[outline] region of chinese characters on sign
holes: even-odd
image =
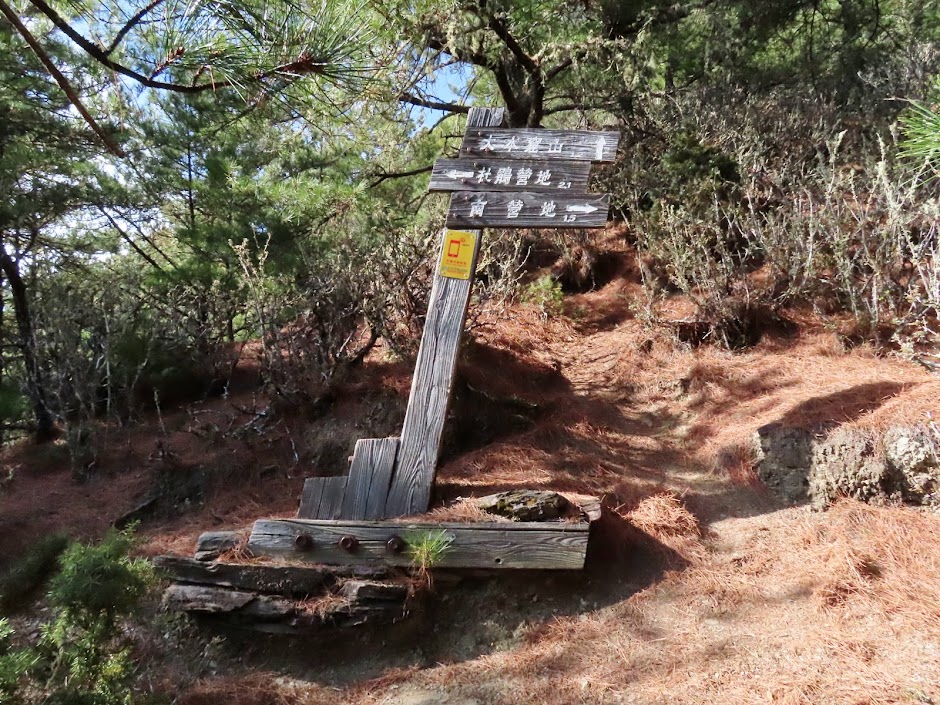
[[[588,193],[588,183],[592,162],[614,161],[620,136],[618,132],[599,132],[532,129],[508,129],[472,127],[465,132],[458,159],[440,159],[433,166],[429,190],[451,192],[451,202],[446,221],[448,227],[463,228],[503,227],[518,228],[579,228],[602,227],[606,223],[609,204],[608,195]]]
[[[565,193],[551,194],[527,192],[458,192],[453,194],[447,220],[448,227],[543,227],[548,228],[571,227],[601,227],[606,223],[610,198],[605,194],[575,194]]]
[[[503,191],[526,190],[531,191],[586,190],[591,166],[589,162],[559,162],[511,161],[481,158],[477,159],[440,159],[434,164],[429,191],[488,190]]]
[[[614,160],[620,137],[619,132],[566,131],[535,129],[510,130],[505,129],[470,128],[466,131],[461,148],[461,155],[475,157],[521,158],[597,162],[609,162]]]

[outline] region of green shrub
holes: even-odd
[[[538,306],[544,319],[561,314],[563,305],[563,293],[562,286],[551,275],[547,274],[527,285],[523,299]]]
[[[52,534],[43,537],[37,542],[6,572],[0,578],[0,611],[4,613],[24,607],[30,596],[55,569],[59,555],[66,549],[69,540],[62,534]]]
[[[112,531],[97,545],[72,544],[60,557],[61,570],[51,581],[48,598],[56,616],[42,627],[40,639],[35,646],[14,648],[11,641],[12,631],[5,621],[0,622],[0,703],[10,701],[27,705],[128,705],[133,702],[132,683],[135,668],[129,647],[123,638],[118,619],[130,614],[153,583],[153,571],[148,561],[130,558],[128,554],[133,545],[132,533]]]
[[[131,531],[122,532],[111,530],[98,545],[73,544],[61,557],[61,572],[53,578],[50,587],[49,598],[53,605],[91,623],[101,617],[112,622],[116,617],[129,614],[145,593],[153,580],[152,568],[147,561],[131,558],[127,555],[135,542]]]
[[[4,382],[0,384],[0,422],[7,423],[15,423],[21,421],[28,412],[29,408],[28,401],[19,388],[19,387],[8,382]]]

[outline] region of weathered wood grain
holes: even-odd
[[[468,158],[464,159],[438,159],[433,167],[428,191],[486,191],[575,192],[586,192],[591,166],[591,162],[562,162],[523,160],[508,161],[496,159]]]
[[[320,503],[325,486],[322,481],[324,478],[315,477],[306,479],[303,487],[300,504],[298,511],[298,518],[313,519],[317,517]]]
[[[604,227],[608,219],[610,194],[581,194],[562,192],[549,194],[528,192],[466,192],[453,192],[446,222],[448,227],[468,227],[475,228],[494,227],[517,228],[585,228]]]
[[[428,536],[444,536],[451,542],[435,562],[433,567],[448,568],[565,569],[583,569],[590,527],[586,524],[501,522],[469,524],[448,523],[430,524],[413,524],[397,522],[333,522],[290,520],[259,520],[254,525],[248,546],[256,554],[289,555],[294,559],[329,564],[378,564],[408,566],[414,563],[408,547],[418,544]],[[298,534],[307,534],[313,539],[314,549],[302,552],[296,551],[294,540]],[[403,538],[406,544],[405,551],[397,554],[389,550],[386,544],[393,535]],[[359,544],[353,552],[339,548],[338,540],[344,536],[354,536]]]
[[[156,557],[153,561],[154,565],[167,574],[176,582],[205,585],[302,598],[320,593],[337,582],[341,578],[380,578],[388,576],[389,570],[382,566],[285,566],[254,564],[237,564],[199,561],[179,556],[164,555]]]
[[[435,272],[426,320],[419,351],[394,471],[385,509],[385,517],[403,516],[427,511],[434,480],[445,418],[452,391],[455,366],[475,269],[481,237],[478,236],[469,278],[465,280],[444,277]],[[502,123],[503,109],[471,109],[468,124],[492,126]]]
[[[167,609],[189,612],[228,626],[270,633],[299,634],[317,632],[327,625],[347,627],[370,623],[391,623],[399,620],[407,614],[408,588],[396,583],[375,583],[352,581],[349,588],[344,587],[338,595],[340,600],[323,602],[319,607],[314,603],[208,585],[172,585],[164,592],[163,603]]]
[[[399,438],[385,438],[383,439],[361,439],[357,441],[347,483],[339,519],[384,519],[385,506],[399,444]]]
[[[298,517],[303,518],[328,520],[338,518],[341,510],[347,481],[347,476],[308,478],[304,484],[300,507],[298,511]]]
[[[336,477],[324,478],[325,484],[318,512],[315,518],[323,520],[338,519],[342,508],[348,478],[345,476]]]
[[[614,131],[577,131],[534,129],[496,129],[468,124],[460,150],[461,156],[486,157],[507,159],[513,158],[603,162],[611,162],[615,160],[621,133]]]

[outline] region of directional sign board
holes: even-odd
[[[606,224],[609,202],[608,195],[586,194],[591,162],[614,162],[620,138],[619,132],[533,129],[509,129],[497,127],[471,126],[465,131],[459,159],[438,159],[433,168],[429,191],[453,192],[446,222],[448,227],[481,229],[487,227],[522,228],[585,228],[602,227]]]
[[[508,129],[470,128],[465,132],[460,152],[462,156],[482,157],[560,160],[568,161],[611,162],[615,160],[620,133],[611,131],[571,131],[536,129]]]
[[[551,228],[579,228],[602,227],[606,224],[609,205],[609,194],[579,194],[567,192],[551,193],[514,192],[510,193],[477,191],[479,192],[459,192],[452,194],[446,225],[450,227],[464,227],[478,229],[488,227]]]
[[[548,192],[567,191],[582,192],[586,190],[591,166],[590,162],[562,162],[492,159],[439,159],[433,166],[429,191],[515,191]]]

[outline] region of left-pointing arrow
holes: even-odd
[[[581,213],[585,213],[585,214],[594,212],[598,210],[597,207],[585,204],[587,205],[570,205],[566,207],[566,211],[571,212]]]
[[[466,178],[470,178],[474,176],[474,172],[472,171],[469,172],[463,171],[452,170],[446,172],[446,175],[452,179]]]

